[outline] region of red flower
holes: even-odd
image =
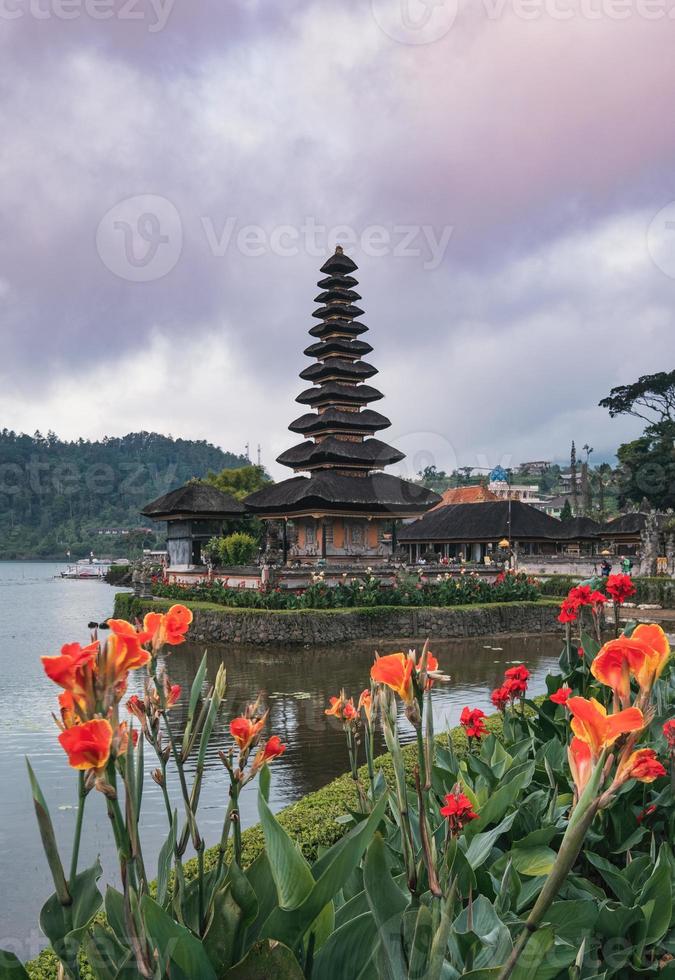
[[[81,724],[77,724],[60,733],[58,739],[68,757],[69,766],[79,770],[100,769],[106,765],[110,756],[113,735],[113,731],[109,722],[104,719],[94,719]]]
[[[592,601],[591,595],[592,595],[590,586],[586,585],[579,585],[569,590],[567,600],[575,602],[579,605],[589,605]]]
[[[278,736],[274,735],[269,738],[264,746],[257,753],[253,763],[254,768],[258,768],[270,762],[275,758],[284,753],[286,749],[286,745],[282,744]]]
[[[644,809],[637,815],[636,820],[638,824],[642,823],[644,819],[650,816],[657,810],[657,805],[653,804]]]
[[[567,686],[563,686],[557,690],[557,691],[550,695],[550,700],[557,705],[566,705],[569,698],[572,693],[572,689]]]
[[[349,722],[358,718],[358,712],[354,705],[352,697],[347,700],[343,690],[339,697],[332,697],[329,699],[330,707],[323,712],[327,715],[335,717],[344,722]]]
[[[460,723],[464,729],[468,738],[481,738],[488,734],[484,724],[485,713],[480,709],[470,709],[466,705],[462,711],[460,718]]]
[[[669,748],[671,752],[675,752],[675,718],[666,721],[663,727],[663,733],[666,739]]]
[[[632,778],[644,782],[652,782],[656,779],[666,774],[666,770],[656,757],[656,753],[653,749],[643,748],[632,753],[627,760],[619,765],[617,772],[616,781],[620,783]]]
[[[506,685],[509,686],[513,696],[523,696],[527,689],[527,685],[530,675],[529,671],[522,663],[520,666],[508,668],[505,672]]]
[[[590,599],[591,603],[594,607],[594,612],[597,612],[602,605],[607,602],[607,596],[603,593],[596,590],[591,593]]]
[[[507,704],[511,697],[511,691],[509,685],[504,685],[492,691],[491,698],[493,705],[501,711],[505,710]]]
[[[636,588],[630,576],[623,574],[616,574],[608,576],[606,583],[606,591],[616,604],[620,605],[627,599],[636,593]]]
[[[234,719],[230,724],[230,733],[237,743],[241,752],[256,742],[265,723],[265,715],[262,719],[255,720],[242,716]]]
[[[577,619],[579,607],[579,603],[567,597],[562,603],[560,608],[560,612],[557,618],[560,623],[571,623],[576,621]]]
[[[469,821],[477,818],[478,814],[474,812],[473,805],[467,796],[459,791],[457,786],[453,792],[445,796],[446,805],[440,808],[440,812],[448,821],[449,828],[451,835],[457,835]]]

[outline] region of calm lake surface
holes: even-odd
[[[57,688],[45,677],[38,657],[57,653],[64,642],[88,640],[87,623],[111,616],[115,589],[99,582],[63,580],[55,577],[63,566],[55,563],[0,563],[0,878],[5,884],[4,898],[0,899],[0,947],[14,949],[22,960],[34,956],[45,943],[36,924],[39,909],[53,889],[42,850],[30,796],[24,758],[29,755],[50,808],[65,865],[69,860],[75,817],[76,774],[68,768],[51,714],[56,708]],[[209,677],[213,677],[222,660],[229,671],[226,704],[214,738],[201,797],[200,828],[209,845],[218,842],[227,795],[227,776],[216,754],[229,744],[227,725],[259,691],[269,710],[268,734],[278,734],[289,748],[273,766],[272,801],[276,810],[303,797],[346,770],[348,764],[342,731],[323,714],[328,698],[344,686],[348,694],[357,695],[366,685],[376,643],[369,641],[338,648],[245,648],[229,646],[208,649]],[[509,663],[524,661],[532,673],[531,693],[545,690],[544,677],[555,667],[561,644],[558,638],[533,636],[435,642],[432,648],[453,681],[434,690],[436,730],[456,724],[464,704],[493,711],[488,696]],[[115,856],[102,796],[94,791],[87,799],[80,868],[87,867],[100,853],[105,877],[114,881]],[[165,814],[159,789],[148,776],[143,797],[144,854],[147,867],[153,868],[166,833]],[[184,688],[181,703],[172,713],[177,728],[181,727],[190,685],[204,650],[187,644],[167,658],[171,680]],[[251,784],[244,793],[242,805],[244,826],[257,822],[255,784]],[[381,653],[400,649],[402,644],[387,640],[376,645]],[[131,675],[130,693],[141,690],[141,671]],[[403,718],[400,729],[408,740],[414,731]],[[148,771],[155,766],[149,750],[145,755]]]

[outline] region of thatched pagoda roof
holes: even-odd
[[[143,516],[157,521],[173,519],[189,519],[193,518],[216,519],[238,518],[246,512],[244,504],[229,495],[206,483],[194,481],[161,496],[145,506],[141,512]]]
[[[578,516],[566,521],[562,521],[559,532],[559,538],[562,540],[579,540],[586,539],[591,540],[596,539],[601,536],[602,525],[590,518],[585,516]]]
[[[510,525],[509,520],[509,501],[457,504],[434,508],[419,520],[401,529],[398,536],[399,541],[404,543],[443,541],[469,542],[496,541],[503,538],[522,540],[558,540],[561,526],[560,522],[528,504],[513,500],[510,504]]]

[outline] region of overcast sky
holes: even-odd
[[[340,240],[359,265],[360,292],[384,401],[374,406],[393,420],[385,437],[410,455],[396,470],[410,474],[430,463],[443,467],[566,457],[571,439],[594,446],[594,459],[610,458],[617,444],[639,432],[639,425],[609,418],[596,404],[612,387],[672,366],[675,349],[675,0],[472,0],[363,0],[344,3],[199,0],[0,0],[0,425],[26,431],[54,429],[61,437],[116,435],[143,429],[208,440],[233,451],[261,443],[263,460],[276,476],[289,475],[273,458],[299,439],[285,429],[304,410],[293,401],[300,389],[319,267]]]

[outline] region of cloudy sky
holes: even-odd
[[[599,460],[640,429],[629,421],[610,420],[596,403],[611,387],[672,366],[675,349],[675,58],[675,0],[383,0],[265,4],[250,0],[0,0],[0,425],[20,430],[53,429],[63,437],[114,435],[144,429],[209,440],[227,449],[262,446],[263,461],[279,476],[273,457],[297,440],[285,427],[303,411],[295,403],[320,265],[339,240],[355,260],[384,402],[378,405],[393,421],[387,437],[410,455],[399,471],[566,456],[571,440],[592,445]]]

